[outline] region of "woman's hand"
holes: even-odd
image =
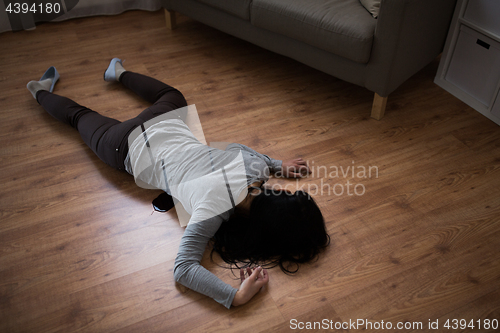
[[[241,285],[234,298],[232,305],[235,306],[241,305],[246,303],[264,286],[268,283],[269,277],[267,271],[261,267],[256,267],[258,268],[253,269],[253,273],[251,268],[246,268],[246,271],[249,277],[245,277],[245,270],[240,268]]]
[[[287,161],[283,161],[282,165],[282,169],[278,174],[278,176],[281,176],[289,178],[299,178],[305,176],[311,172],[310,168],[307,166],[307,162],[305,161],[301,158],[291,160]]]

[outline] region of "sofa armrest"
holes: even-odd
[[[367,65],[366,82],[365,87],[381,96],[387,96],[406,80],[425,66],[441,53],[447,34],[455,6],[457,0],[382,0],[370,59]]]

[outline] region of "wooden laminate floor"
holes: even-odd
[[[434,84],[437,60],[410,79],[390,96],[385,117],[379,122],[369,117],[373,93],[182,17],[175,31],[165,29],[163,11],[155,12],[128,12],[118,16],[89,18],[41,25],[34,31],[0,34],[0,171],[0,332],[289,332],[308,324],[317,331],[333,331],[344,322],[344,332],[379,332],[390,323],[394,332],[490,332],[500,318],[500,128]],[[159,193],[138,188],[131,177],[106,166],[83,144],[77,132],[46,114],[25,88],[27,81],[38,79],[49,66],[55,65],[62,76],[54,91],[120,121],[134,116],[148,105],[118,84],[103,82],[102,75],[112,57],[121,57],[127,69],[152,76],[181,89],[190,104],[196,104],[207,141],[239,142],[281,160],[301,156],[313,166],[313,175],[299,182],[274,179],[270,183],[309,190],[324,212],[332,244],[317,262],[302,267],[296,276],[287,276],[277,269],[271,269],[269,286],[247,305],[228,310],[212,300],[173,283],[173,263],[182,233],[174,213],[153,213],[151,201]],[[205,258],[203,264],[227,283],[239,285],[230,271]],[[453,329],[453,319],[464,320],[470,327]],[[371,323],[353,327],[347,323],[359,320]],[[399,322],[409,329],[396,329]],[[428,328],[437,321],[438,330]]]

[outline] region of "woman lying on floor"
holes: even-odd
[[[125,170],[142,182],[163,190],[180,202],[191,217],[183,235],[174,267],[175,280],[189,288],[211,297],[228,308],[247,303],[269,280],[268,272],[262,267],[273,267],[279,265],[284,272],[294,273],[301,263],[312,261],[329,243],[322,214],[312,198],[305,192],[278,191],[261,186],[269,179],[269,174],[278,172],[286,177],[299,177],[309,172],[306,162],[299,158],[284,163],[259,153],[241,144],[230,144],[224,150],[208,147],[197,140],[186,125],[181,110],[187,106],[186,100],[179,91],[155,79],[125,70],[120,59],[114,58],[105,72],[104,79],[109,82],[118,81],[152,104],[136,117],[123,122],[103,116],[69,99],[52,93],[59,76],[56,68],[50,67],[39,81],[30,81],[27,87],[37,101],[46,111],[57,119],[77,129],[84,141],[100,159],[115,169]],[[207,243],[213,241],[213,251],[218,252],[223,260],[240,268],[241,286],[236,289],[225,283],[200,265]]]

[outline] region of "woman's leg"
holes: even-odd
[[[120,77],[120,81],[127,87],[154,105],[140,113],[138,116],[123,122],[102,115],[67,98],[49,92],[45,90],[41,90],[36,93],[37,100],[47,112],[59,120],[77,129],[85,143],[94,151],[99,158],[109,165],[120,170],[124,170],[124,161],[128,151],[128,136],[137,126],[157,116],[170,111],[187,106],[186,100],[178,90],[155,79],[139,74],[131,72],[124,72]]]
[[[187,102],[181,92],[174,88],[156,79],[137,73],[127,71],[120,75],[119,80],[122,84],[147,101],[153,104],[153,105],[145,110],[136,117],[145,122],[161,114],[187,106]]]
[[[115,160],[115,164],[119,165],[117,168],[121,170],[125,168],[124,162],[128,152],[128,136],[134,129],[150,119],[165,113],[187,106],[187,102],[181,92],[174,88],[162,82],[144,75],[126,71],[120,77],[120,81],[126,86],[153,105],[143,111],[135,117],[110,127],[102,137],[102,142],[100,147],[100,154]]]
[[[79,104],[68,98],[54,94],[44,90],[37,92],[37,101],[47,112],[60,121],[69,125],[78,130],[83,140],[94,152],[102,160],[106,163],[121,170],[122,166],[115,160],[117,159],[113,156],[117,153],[116,149],[120,149],[121,139],[117,138],[114,142],[108,140],[106,143],[101,140],[108,130],[121,123],[121,122],[115,119],[104,116],[86,107]],[[110,148],[105,149],[104,145],[114,144],[114,154],[109,154]]]
[[[113,58],[110,63],[104,74],[104,80],[108,82],[118,81],[138,95],[153,105],[144,111],[137,117],[145,122],[157,116],[173,110],[187,106],[184,96],[176,89],[160,81],[142,74],[126,71],[122,64],[122,60],[118,58]]]

